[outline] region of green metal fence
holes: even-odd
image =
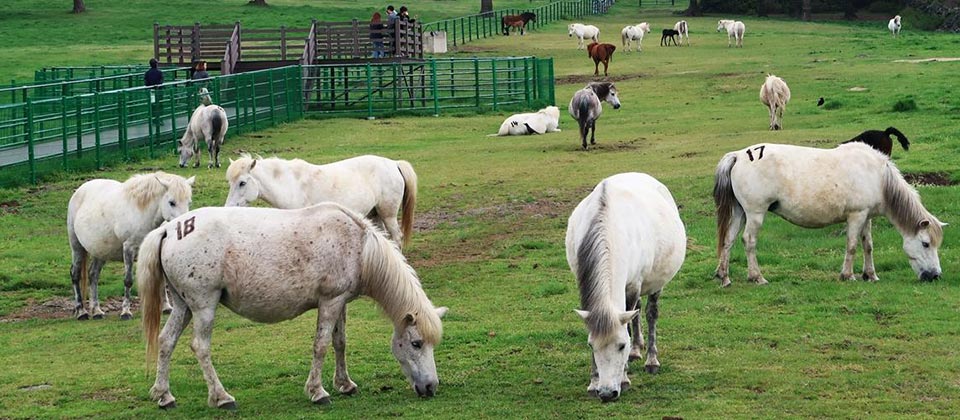
[[[535,13],[538,17],[535,22],[530,21],[526,27],[533,29],[562,20],[573,19],[588,15],[605,14],[613,4],[615,0],[580,0],[576,1],[559,1],[536,7],[521,9],[505,9],[495,10],[488,13],[471,15],[423,24],[423,32],[436,31],[446,32],[448,41],[455,46],[479,39],[501,35],[501,18],[505,15],[517,15],[527,11]]]
[[[174,141],[182,133],[192,112],[200,102],[197,93],[200,84],[188,81],[164,83],[157,89],[138,87],[35,100],[29,97],[26,102],[0,105],[0,185],[15,185],[27,182],[36,182],[38,176],[65,169],[100,167],[107,161],[125,160],[132,154],[153,154],[158,151],[172,152]],[[205,85],[211,92],[213,101],[227,110],[231,134],[263,129],[285,121],[302,118],[301,69],[292,66],[219,77],[209,80]]]
[[[72,80],[93,79],[121,75],[140,73],[141,75],[150,68],[146,63],[141,65],[111,65],[89,66],[77,66],[47,67],[34,71],[34,82],[41,83]]]
[[[86,73],[82,72],[63,72],[63,75],[71,75],[81,78],[75,79],[49,80],[20,85],[11,82],[11,86],[0,88],[0,104],[24,103],[29,100],[37,100],[122,89],[142,86],[144,82],[144,71],[128,72],[101,77],[83,78]],[[160,69],[164,75],[164,80],[171,81],[189,79],[189,68],[181,67]]]
[[[459,109],[498,109],[505,106],[516,105],[528,108],[555,103],[553,77],[553,58],[511,57],[507,58],[432,59],[421,62],[371,63],[355,65],[317,65],[304,67],[305,103],[308,115],[356,115],[369,117],[407,113],[440,114],[442,110]]]

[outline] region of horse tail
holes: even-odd
[[[166,228],[162,227],[153,230],[145,237],[140,247],[137,258],[137,271],[138,291],[142,305],[144,336],[146,343],[146,358],[147,368],[157,360],[157,349],[162,306],[161,301],[165,276],[162,267],[161,256],[162,242],[166,236]]]
[[[910,143],[905,135],[895,128],[891,126],[885,130],[885,134],[889,136],[892,134],[896,136],[899,142],[905,151],[909,150]]]
[[[732,221],[733,216],[733,212],[743,212],[742,208],[739,203],[734,193],[732,185],[731,172],[737,160],[737,152],[726,153],[720,161],[716,169],[714,189],[713,193],[716,205],[717,225],[718,242],[717,249],[719,256],[722,251],[723,245]]]
[[[609,311],[608,306],[604,304],[609,296],[612,279],[610,251],[609,242],[607,236],[607,208],[606,181],[598,186],[598,194],[596,209],[591,218],[586,232],[580,241],[576,253],[577,269],[576,274],[580,295],[580,305],[582,310],[590,312],[585,320],[591,333],[604,336],[615,330],[618,326],[618,319]]]
[[[211,126],[212,128],[211,133],[211,137],[214,141],[218,139],[222,138],[221,130],[223,129],[224,125],[224,120],[219,112],[213,112],[210,118]]]
[[[622,46],[626,47],[627,46],[628,34],[628,29],[626,28],[624,28],[621,32]]]
[[[581,97],[578,104],[578,122],[581,128],[582,133],[589,120],[590,109],[590,105],[587,98]],[[583,132],[582,135],[586,135]]]
[[[417,176],[411,164],[401,159],[397,164],[404,181],[404,191],[402,199],[402,218],[401,222],[402,242],[405,247],[408,244],[412,236],[413,225],[417,198]]]

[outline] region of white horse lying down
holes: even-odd
[[[725,28],[728,36],[728,47],[731,47],[731,40],[736,39],[736,47],[742,47],[743,38],[745,31],[745,26],[742,21],[726,20],[719,20],[717,30],[718,32]]]
[[[560,132],[559,125],[559,108],[555,106],[549,106],[534,113],[515,114],[509,117],[502,123],[496,136],[520,135],[535,134],[542,134],[550,132]]]
[[[234,398],[225,391],[211,362],[211,337],[215,312],[219,303],[245,318],[259,322],[273,323],[294,318],[316,307],[318,320],[313,350],[313,362],[305,387],[306,394],[314,403],[329,403],[329,396],[321,381],[325,354],[332,340],[337,356],[334,384],[341,393],[355,393],[356,385],[349,377],[342,357],[345,340],[343,315],[347,303],[362,295],[371,297],[393,322],[392,351],[417,395],[429,397],[437,392],[438,380],[433,352],[442,335],[441,319],[447,308],[435,308],[422,289],[416,274],[395,245],[361,215],[334,203],[295,210],[208,207],[184,214],[147,235],[140,249],[137,268],[138,284],[142,299],[148,360],[157,360],[157,376],[150,393],[163,409],[176,405],[169,386],[170,361],[179,336],[193,317],[194,335],[191,347],[197,358],[208,386],[208,405],[228,409],[237,408]],[[172,313],[160,332],[159,292],[165,278],[171,290]]]
[[[592,39],[593,42],[599,42],[599,36],[600,30],[596,26],[590,25],[586,25],[579,23],[573,23],[568,25],[568,36],[576,36],[578,39],[578,49],[585,49],[584,39]]]
[[[133,279],[133,264],[139,245],[147,233],[162,223],[188,211],[191,202],[194,177],[186,179],[176,175],[157,172],[149,174],[134,175],[124,183],[106,179],[96,179],[86,182],[76,190],[69,201],[67,215],[67,233],[72,253],[71,276],[75,297],[75,317],[80,320],[88,320],[91,312],[94,319],[101,319],[105,312],[99,307],[98,284],[102,268],[107,261],[123,261],[125,268],[124,284],[125,288],[120,319],[131,319],[130,295]],[[84,310],[82,294],[87,291],[89,281],[90,311]],[[91,261],[88,272],[87,260]]]
[[[901,15],[896,15],[895,17],[889,20],[888,24],[888,28],[891,32],[894,37],[898,36],[900,32],[901,26]]]
[[[630,47],[631,41],[636,41],[637,46],[636,51],[642,51],[642,40],[645,34],[650,32],[650,26],[648,22],[643,22],[636,25],[624,27],[621,32],[622,43],[626,51],[630,51]]]
[[[299,159],[287,160],[276,158],[254,158],[244,153],[236,162],[232,160],[225,174],[230,187],[225,206],[244,206],[261,198],[276,208],[287,209],[301,208],[327,201],[337,202],[380,223],[398,244],[409,242],[412,232],[417,193],[417,176],[409,162],[370,155],[362,156],[322,165],[314,165]],[[401,226],[396,220],[402,206],[403,212]]]
[[[191,158],[196,157],[195,167],[199,167],[200,163],[199,143],[202,139],[207,145],[210,158],[208,168],[215,166],[219,168],[219,152],[229,125],[226,113],[222,107],[210,104],[209,94],[205,88],[201,88],[200,94],[203,104],[197,107],[191,116],[187,128],[178,144],[178,152],[180,156],[179,166],[184,167],[188,164]]]
[[[770,211],[801,227],[814,228],[847,222],[846,254],[840,276],[844,280],[854,279],[853,264],[858,240],[862,243],[864,255],[863,278],[870,281],[878,280],[872,256],[871,218],[881,214],[887,217],[903,237],[903,248],[909,258],[911,266],[922,281],[939,278],[941,271],[937,250],[943,239],[942,223],[924,208],[916,191],[905,181],[892,161],[884,154],[863,143],[856,142],[841,145],[834,149],[820,149],[778,144],[760,144],[726,154],[717,165],[714,196],[717,207],[718,247],[719,263],[715,274],[723,286],[730,285],[729,266],[730,249],[738,232],[742,229],[748,264],[748,279],[761,284],[767,283],[760,271],[756,255],[757,236],[766,212]]]
[[[686,234],[673,197],[665,186],[649,175],[638,173],[623,173],[604,179],[575,209],[569,219],[566,235],[566,258],[578,281],[582,309],[576,311],[586,324],[593,353],[589,391],[606,402],[618,398],[622,386],[630,383],[627,373],[627,360],[640,359],[644,345],[638,317],[641,296],[647,296],[646,314],[648,337],[645,367],[648,372],[656,373],[660,365],[656,343],[656,324],[659,312],[658,302],[662,289],[676,274],[684,261],[686,246]],[[632,339],[626,325],[632,320]]]
[[[769,73],[761,87],[759,95],[761,102],[768,107],[770,120],[770,130],[778,130],[782,129],[782,120],[785,107],[791,96],[790,90],[784,80],[776,76]]]

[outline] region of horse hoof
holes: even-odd
[[[628,361],[631,362],[635,360],[639,360],[642,359],[642,355],[640,354],[630,354],[628,358]]]
[[[218,405],[218,409],[226,410],[230,411],[234,411],[237,409],[237,405],[235,401],[228,401]]]
[[[103,318],[103,314],[96,314],[94,315],[93,315],[92,319],[97,320],[102,320]]]
[[[355,395],[359,389],[355,386],[351,386],[340,390],[341,395],[350,396]]]
[[[78,321],[85,321],[89,320],[89,314],[85,313],[78,315],[77,318]]]
[[[331,402],[329,397],[327,396],[326,396],[312,402],[317,405],[329,405],[330,403]]]
[[[175,400],[165,404],[161,404],[159,405],[159,409],[164,410],[173,409],[177,407]]]
[[[659,366],[653,365],[646,365],[645,368],[646,372],[650,374],[657,374],[659,371]]]
[[[132,314],[126,313],[122,314],[121,313],[120,319],[123,320],[132,320]]]
[[[725,278],[721,280],[721,282],[720,287],[724,288],[729,287],[732,283],[730,279],[729,278]]]

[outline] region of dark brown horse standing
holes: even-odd
[[[909,141],[900,131],[893,127],[888,127],[885,131],[875,130],[868,130],[863,132],[852,139],[843,143],[858,142],[862,142],[887,155],[892,156],[892,144],[891,134],[897,137],[899,142],[905,151],[909,149]]]
[[[508,36],[510,27],[519,28],[520,35],[524,35],[524,29],[527,23],[531,21],[536,22],[536,14],[531,12],[525,12],[519,15],[505,15],[501,18],[502,30],[504,36]]]
[[[608,66],[616,47],[615,45],[606,43],[598,43],[594,42],[594,43],[589,44],[587,49],[589,57],[593,59],[595,63],[595,77],[599,73],[598,68],[601,61],[604,65],[604,75],[606,76],[608,72]]]
[[[675,46],[679,46],[675,37],[680,34],[680,31],[673,29],[663,29],[662,32],[661,42],[660,46],[669,46],[671,40]]]

